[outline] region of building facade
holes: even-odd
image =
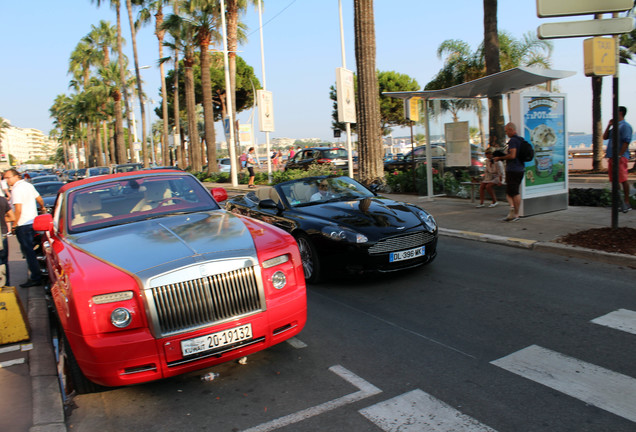
[[[0,143],[0,164],[5,167],[9,165],[9,155],[13,156],[15,165],[22,164],[34,160],[45,160],[53,157],[59,144],[56,140],[51,139],[39,130],[31,128],[22,128],[10,126],[3,131]]]

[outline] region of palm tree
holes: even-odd
[[[356,107],[357,111],[357,124],[359,141],[360,161],[360,179],[363,183],[370,184],[374,182],[384,183],[383,160],[383,151],[380,127],[380,115],[376,66],[376,48],[374,22],[373,0],[354,0],[355,57],[356,58],[358,83]]]
[[[149,165],[149,157],[146,148],[146,123],[144,94],[142,88],[142,82],[140,72],[137,47],[135,23],[133,18],[132,5],[132,0],[126,0],[126,4],[128,15],[131,32],[131,36],[133,48],[133,55],[137,88],[138,96],[139,94],[140,111],[142,127],[142,150],[143,164],[146,169]]]
[[[5,130],[9,128],[11,126],[10,125],[4,118],[0,117],[0,153],[4,153],[2,146],[3,137],[5,133]]]
[[[188,119],[188,134],[189,140],[188,153],[188,157],[192,170],[197,171],[202,171],[201,152],[201,145],[197,128],[193,65],[195,64],[194,47],[194,43],[196,30],[189,18],[173,13],[167,17],[164,25],[169,32],[173,35],[177,35],[184,51],[184,60],[185,74],[184,81],[186,105],[186,111]],[[181,0],[178,4],[179,10],[190,10],[190,1]]]
[[[218,167],[216,163],[216,146],[214,124],[214,116],[212,98],[212,90],[210,70],[210,65],[209,46],[212,40],[218,41],[220,39],[219,34],[216,30],[218,27],[218,18],[221,13],[215,0],[208,0],[206,1],[190,2],[190,21],[194,27],[195,31],[195,38],[200,50],[200,61],[202,96],[202,101],[204,116],[205,138],[207,150],[207,157],[208,161],[207,166],[208,173],[218,171]]]
[[[149,21],[154,12],[155,22],[155,34],[158,40],[159,48],[159,59],[163,58],[164,39],[166,30],[163,26],[164,17],[163,12],[163,6],[171,2],[168,0],[138,0],[138,4],[142,7],[138,19],[138,24],[143,24]],[[161,136],[162,138],[162,159],[165,166],[169,163],[168,128],[168,102],[164,65],[164,61],[159,61],[160,69],[161,81],[163,129]]]
[[[115,103],[115,144],[117,159],[118,163],[123,163],[127,161],[126,152],[124,143],[123,124],[123,117],[121,104],[122,94],[126,106],[126,110],[128,121],[129,130],[132,130],[130,116],[130,112],[127,97],[127,88],[124,87],[119,90]],[[126,73],[124,64],[125,62],[125,57],[123,53],[123,39],[121,31],[121,7],[120,0],[109,0],[111,6],[116,12],[117,43],[118,59],[119,71],[120,77],[118,82],[124,85]],[[91,0],[99,7],[104,0]],[[130,133],[128,136],[128,144],[132,149],[132,143]]]
[[[497,24],[497,0],[483,0],[484,18],[484,56],[486,68],[486,76],[500,72],[499,44]],[[504,122],[502,112],[502,101],[501,96],[497,96],[488,98],[489,118],[489,136],[496,136],[498,143],[504,143]]]

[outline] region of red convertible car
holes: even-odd
[[[66,394],[91,392],[102,386],[119,386],[156,380],[208,367],[254,353],[286,340],[300,332],[306,321],[306,290],[301,258],[294,238],[278,228],[222,210],[213,197],[223,201],[227,196],[223,189],[215,189],[212,195],[195,177],[183,172],[165,170],[123,173],[97,177],[70,183],[61,188],[52,214],[37,216],[33,229],[43,232],[43,248],[46,256],[53,310],[56,323],[58,364]]]

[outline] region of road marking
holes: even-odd
[[[412,391],[366,408],[360,410],[359,412],[376,425],[386,432],[445,432],[449,431],[466,432],[482,431],[487,432],[496,432],[495,430],[481,423],[475,419],[458,411],[446,403],[419,389]]]
[[[533,345],[490,363],[516,374],[537,382],[592,405],[632,421],[636,423],[636,379],[612,371],[535,345]]]
[[[18,350],[23,351],[28,351],[32,349],[34,344],[30,343],[25,343],[23,344],[15,344],[7,346],[0,347],[0,354],[9,352],[18,351]]]
[[[619,309],[617,310],[593,320],[590,322],[597,324],[624,331],[632,334],[636,334],[636,312],[624,309]]]
[[[295,337],[293,337],[285,341],[289,344],[294,348],[299,349],[306,348],[307,346],[308,345]]]
[[[5,368],[19,364],[23,364],[25,363],[25,359],[23,358],[18,358],[20,359],[16,359],[5,361],[0,362],[0,368]]]
[[[330,401],[274,420],[246,430],[243,432],[264,432],[271,431],[286,426],[297,423],[304,420],[335,409],[358,401],[382,392],[381,390],[339,365],[335,365],[328,369],[359,389],[358,391]]]

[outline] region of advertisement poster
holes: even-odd
[[[522,101],[522,114],[524,126],[522,136],[533,145],[535,153],[533,160],[525,163],[525,191],[526,195],[542,194],[564,190],[566,186],[567,141],[565,126],[565,98],[561,96],[523,96]]]

